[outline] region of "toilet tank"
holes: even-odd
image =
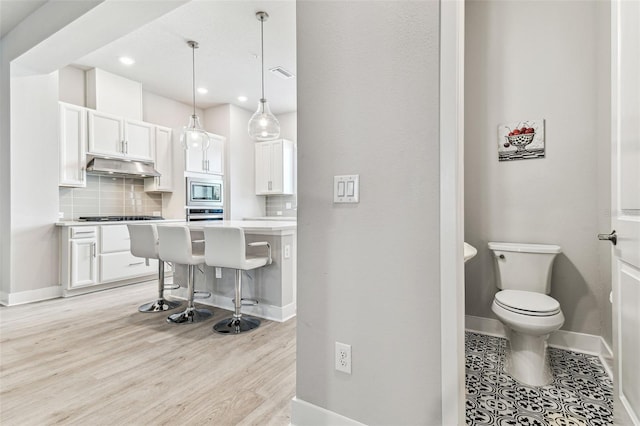
[[[561,247],[556,245],[515,243],[489,242],[488,247],[492,250],[496,267],[496,283],[498,288],[529,291],[550,294],[550,283],[553,261],[557,254],[561,253]]]

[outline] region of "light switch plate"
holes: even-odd
[[[338,176],[334,176],[334,203],[359,203],[359,175],[340,175]]]

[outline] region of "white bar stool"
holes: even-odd
[[[242,272],[264,266],[272,263],[270,243],[266,242],[259,242],[249,243],[249,247],[266,246],[268,250],[268,257],[247,256],[244,230],[237,227],[227,227],[209,226],[204,229],[205,241],[205,263],[210,266],[235,269],[235,297],[234,301],[235,309],[233,316],[222,320],[214,325],[214,331],[225,334],[237,334],[255,329],[260,326],[260,320],[256,318],[242,315],[241,311],[242,301]],[[257,301],[252,301],[251,305],[257,304]]]
[[[166,261],[178,264],[184,264],[188,266],[188,295],[187,306],[184,311],[170,315],[167,319],[168,322],[177,324],[201,322],[211,317],[213,313],[206,309],[196,309],[194,303],[194,287],[195,267],[205,263],[204,259],[204,255],[198,248],[193,246],[189,229],[187,226],[167,226],[163,225],[157,227],[159,239],[159,256]]]
[[[128,229],[130,236],[130,250],[133,255],[137,257],[145,258],[148,265],[148,259],[158,259],[158,298],[156,301],[147,303],[140,306],[138,310],[143,313],[162,312],[173,309],[181,305],[181,302],[164,299],[164,290],[178,288],[178,286],[165,286],[164,261],[159,257],[158,250],[158,234],[155,224],[127,224]]]

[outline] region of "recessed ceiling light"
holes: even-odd
[[[208,93],[208,89],[204,87],[201,87],[197,88],[198,93],[203,94],[204,94]]]
[[[123,56],[119,58],[119,60],[122,64],[127,65],[129,66],[134,64],[135,62],[135,60],[129,57],[127,57]]]
[[[246,102],[248,99],[248,97],[246,96],[239,96],[237,97],[238,101],[242,102]]]

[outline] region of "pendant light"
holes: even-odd
[[[185,150],[199,150],[206,151],[211,143],[208,135],[201,125],[199,118],[196,114],[195,93],[196,93],[195,84],[195,51],[199,46],[197,42],[193,41],[188,41],[187,44],[192,50],[192,68],[193,98],[193,113],[190,118],[188,126],[182,128],[181,143]]]
[[[266,12],[261,11],[256,13],[256,18],[260,21],[261,35],[261,74],[262,96],[258,104],[258,108],[249,121],[248,126],[248,130],[249,136],[259,141],[273,140],[279,137],[280,133],[280,125],[277,119],[271,112],[264,93],[264,48],[263,25],[269,16]]]

